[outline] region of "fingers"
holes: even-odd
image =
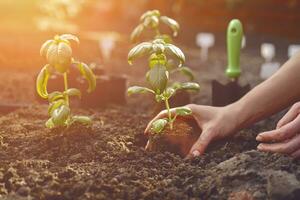
[[[299,113],[300,109],[300,103],[295,103],[297,104],[294,104],[291,108],[282,118],[277,124],[277,127],[275,128],[279,128],[285,125],[296,118]]]
[[[152,124],[155,120],[160,119],[166,117],[167,117],[167,112],[168,111],[164,110],[162,111],[157,115],[148,123],[146,128],[144,132],[146,135],[147,131],[148,133],[150,129]],[[172,108],[171,111],[172,115],[174,114],[174,110]]]
[[[262,143],[258,145],[257,149],[261,151],[277,153],[291,154],[294,152],[295,152],[295,156],[299,155],[297,151],[300,150],[300,135],[296,135],[295,137],[287,141],[278,143],[270,144]]]
[[[290,138],[300,132],[300,115],[299,115],[291,122],[286,124],[278,129],[261,133],[256,137],[256,140],[260,142],[261,142],[282,141]]]
[[[212,140],[215,133],[211,131],[204,131],[199,137],[195,144],[192,147],[188,156],[186,157],[189,158],[196,157],[202,155],[205,151],[208,146]]]
[[[164,118],[167,117],[167,110],[164,110],[162,111],[157,115],[148,123],[146,128],[144,132],[144,134],[147,134],[150,130],[152,123],[158,119]],[[176,108],[171,108],[173,109],[170,109],[172,117],[175,114]],[[190,104],[185,106],[186,107],[187,107],[191,109],[193,114],[193,110],[194,106]]]
[[[290,155],[293,156],[291,157],[298,159],[300,158],[300,149],[299,149]]]

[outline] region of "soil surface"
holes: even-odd
[[[180,156],[167,152],[146,152],[143,148],[144,143],[141,139],[145,125],[151,117],[132,105],[125,107],[111,106],[105,109],[93,110],[75,110],[76,113],[93,115],[94,123],[90,128],[77,125],[66,130],[60,129],[49,130],[44,127],[44,123],[47,118],[46,106],[33,106],[25,109],[21,109],[1,117],[0,122],[1,129],[0,136],[0,198],[5,199],[162,199],[240,199],[242,193],[246,199],[299,199],[300,191],[300,163],[282,155],[262,153],[255,150],[257,144],[254,138],[258,132],[274,127],[273,119],[268,120],[240,132],[233,140],[219,142],[212,145],[204,156],[189,161],[183,160]]]
[[[109,106],[92,110],[72,109],[75,114],[91,115],[94,123],[89,127],[75,125],[67,129],[58,129],[50,130],[45,128],[44,124],[47,119],[47,105],[37,103],[34,93],[34,75],[38,72],[37,68],[29,72],[23,68],[23,70],[1,70],[0,77],[0,101],[8,103],[25,103],[30,106],[0,116],[0,199],[9,200],[45,199],[50,200],[101,199],[168,199],[172,200],[199,199],[261,200],[270,199],[300,199],[300,162],[283,155],[263,153],[256,150],[257,143],[254,139],[259,132],[274,128],[282,113],[276,115],[239,132],[233,139],[220,141],[211,145],[205,155],[191,160],[185,160],[178,155],[168,152],[148,152],[144,151],[145,139],[143,135],[144,129],[148,122],[153,116],[153,103],[148,96],[136,96],[128,99],[128,105],[122,106]],[[201,86],[201,92],[192,96],[193,103],[210,104],[211,90],[211,79],[226,81],[222,72],[226,66],[226,55],[213,51],[208,62],[200,63],[198,58],[201,51],[191,49],[186,53],[189,66],[195,70],[195,74]],[[247,51],[241,58],[244,73],[240,84],[250,82],[252,87],[261,81],[258,77],[259,69],[262,59],[252,55]],[[108,64],[107,71],[127,74],[130,85],[143,83],[145,68],[141,67],[128,68],[125,57],[119,64],[117,59]]]

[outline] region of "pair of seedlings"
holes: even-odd
[[[143,32],[148,29],[154,31],[155,35],[153,39],[146,42],[142,42],[131,49],[128,55],[128,62],[131,64],[137,58],[144,56],[148,56],[148,63],[149,69],[146,75],[146,79],[150,87],[133,86],[128,89],[128,94],[145,93],[151,93],[157,102],[164,102],[167,113],[167,118],[159,119],[152,123],[150,139],[162,134],[167,125],[171,131],[173,129],[173,125],[178,116],[184,116],[191,115],[192,111],[188,108],[184,107],[180,107],[174,108],[176,114],[172,116],[169,100],[175,95],[178,90],[199,90],[199,84],[192,82],[171,82],[170,77],[174,72],[180,72],[189,77],[191,81],[193,78],[193,72],[187,67],[183,66],[185,59],[184,53],[176,46],[173,43],[172,37],[166,34],[161,34],[160,27],[161,23],[165,24],[172,29],[174,37],[178,34],[179,28],[179,24],[174,20],[165,16],[161,16],[159,10],[155,10],[147,12],[141,16],[140,21],[141,23],[136,27],[131,35],[131,40],[136,41],[141,37]],[[37,93],[43,98],[48,99],[49,103],[48,113],[50,117],[46,123],[46,127],[51,128],[62,126],[69,126],[75,122],[86,124],[91,124],[91,118],[84,116],[71,115],[69,98],[74,96],[81,97],[81,92],[75,88],[68,88],[68,74],[70,67],[74,67],[78,68],[82,76],[88,81],[89,85],[88,92],[94,91],[96,84],[96,78],[89,66],[84,63],[75,60],[72,56],[72,50],[70,41],[80,42],[76,36],[69,34],[64,34],[47,41],[41,46],[40,54],[45,57],[48,63],[43,67],[38,76],[36,82]],[[48,94],[47,87],[49,76],[54,73],[58,73],[62,75],[64,79],[64,91],[55,91]]]

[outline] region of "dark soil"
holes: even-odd
[[[29,108],[16,111],[0,118],[1,133],[0,154],[0,194],[2,199],[181,199],[225,199],[234,197],[236,192],[247,192],[255,199],[297,199],[294,195],[299,195],[300,163],[282,155],[262,153],[255,150],[257,144],[254,139],[256,134],[261,131],[273,127],[272,119],[240,132],[233,140],[213,144],[205,155],[190,161],[183,160],[180,156],[167,152],[146,152],[141,145],[140,136],[150,117],[133,106],[126,107],[111,107],[104,109],[83,111],[75,109],[76,113],[91,114],[95,120],[91,127],[85,127],[77,125],[66,130],[59,129],[51,130],[44,128],[44,122],[47,118],[46,106],[35,106]],[[277,191],[280,186],[282,191]]]

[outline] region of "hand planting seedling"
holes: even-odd
[[[170,98],[174,96],[178,90],[199,90],[199,84],[191,82],[181,83],[177,82],[169,85],[170,76],[169,78],[170,72],[168,66],[167,67],[169,56],[176,58],[179,62],[177,66],[179,69],[185,61],[185,57],[182,51],[176,46],[172,44],[166,42],[162,39],[156,39],[151,42],[143,42],[131,49],[128,55],[128,61],[131,65],[133,60],[139,57],[147,55],[149,56],[149,70],[146,75],[146,79],[150,86],[150,88],[137,86],[133,86],[128,89],[128,95],[139,93],[149,93],[153,94],[157,102],[164,102],[168,114],[166,118],[157,120],[152,123],[151,132],[148,147],[156,141],[156,139],[162,136],[167,127],[172,132],[174,127],[174,123],[179,116],[186,116],[191,114],[191,110],[185,107],[174,108],[176,113],[173,117],[171,114],[171,110],[169,102]]]
[[[41,56],[45,57],[48,62],[42,69],[38,75],[36,82],[36,89],[38,94],[43,98],[48,100],[50,104],[48,109],[48,113],[50,117],[46,123],[46,127],[51,128],[62,126],[70,126],[72,123],[77,122],[84,124],[91,124],[91,119],[86,116],[76,116],[71,115],[70,104],[68,99],[73,96],[81,97],[81,91],[75,88],[68,88],[68,74],[70,67],[77,67],[83,77],[87,80],[89,85],[88,92],[90,92],[94,90],[96,86],[96,81],[95,76],[90,68],[84,63],[76,61],[72,57],[72,50],[70,41],[74,41],[79,43],[79,39],[75,36],[70,34],[63,34],[65,35],[56,36],[51,40],[46,41],[42,46],[40,52]],[[56,91],[49,93],[48,94],[47,87],[49,76],[56,72],[63,76],[64,80],[64,92]]]
[[[176,36],[177,36],[179,29],[179,24],[175,20],[170,18],[166,16],[161,16],[160,12],[157,10],[151,10],[153,11],[148,11],[143,14],[140,18],[140,23],[133,31],[131,35],[131,41],[136,42],[140,37],[142,33],[146,30],[150,30],[155,33],[155,39],[164,39],[165,42],[170,43],[172,42],[172,38],[169,35],[165,34],[161,34],[160,28],[160,24],[162,23],[166,25],[172,29],[174,38]]]

